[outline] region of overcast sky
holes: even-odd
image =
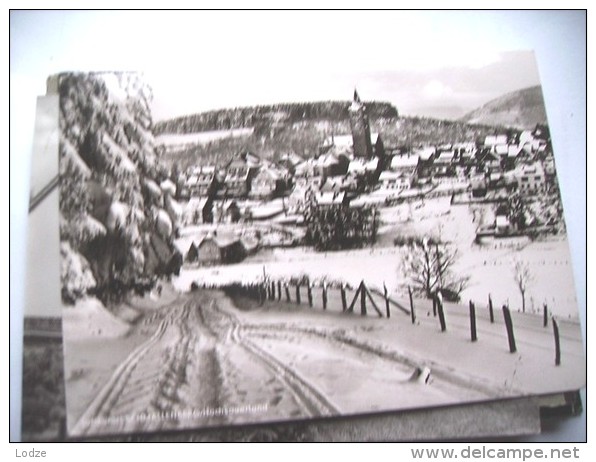
[[[401,114],[420,115],[442,118],[457,118],[489,101],[506,93],[540,83],[534,53],[527,51],[501,53],[487,56],[484,63],[475,62],[472,57],[468,65],[460,61],[456,65],[437,68],[391,68],[391,58],[387,58],[387,70],[343,69],[339,67],[314,69],[300,68],[290,70],[271,68],[261,72],[257,70],[222,72],[212,69],[197,74],[155,75],[146,76],[154,89],[154,118],[158,120],[184,114],[225,107],[284,102],[350,99],[356,87],[364,100],[378,100],[392,102]]]
[[[216,108],[288,101],[308,101],[349,98],[356,86],[365,100],[386,100],[394,103],[401,113],[446,117],[458,117],[497,96],[539,83],[538,73],[531,52],[533,40],[549,32],[549,25],[572,28],[577,19],[572,13],[528,11],[437,11],[340,11],[305,12],[261,11],[122,12],[45,11],[41,12],[12,12],[11,17],[11,74],[17,85],[35,85],[42,94],[45,76],[59,71],[74,70],[121,70],[144,71],[155,92],[155,120]],[[39,76],[35,82],[27,82],[35,73]]]

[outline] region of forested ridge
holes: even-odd
[[[321,102],[285,103],[271,105],[264,105],[214,110],[175,118],[155,123],[154,133],[157,135],[165,133],[175,133],[180,134],[254,127],[279,123],[290,124],[306,121],[323,121],[338,122],[348,119],[348,113],[349,101],[325,101]],[[371,119],[393,119],[398,117],[397,109],[388,102],[375,102],[366,102],[368,114]]]

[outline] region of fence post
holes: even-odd
[[[415,324],[416,319],[414,306],[413,299],[413,295],[410,286],[408,286],[408,290],[410,306],[410,312],[411,316],[412,324]]]
[[[341,292],[342,308],[342,312],[345,312],[347,309],[347,303],[346,296],[345,285],[343,282],[341,285]]]
[[[325,311],[327,308],[327,287],[326,282],[323,282],[322,290],[322,294],[323,308]]]
[[[296,286],[296,303],[299,304],[301,303],[300,290],[300,282],[298,282]]]
[[[511,353],[516,353],[516,344],[514,335],[513,326],[512,320],[509,308],[504,304],[502,308],[503,314],[508,336],[509,348]]]
[[[386,307],[386,315],[389,320],[390,317],[390,309],[388,295],[388,291],[386,286],[385,283],[383,283],[384,295]]]
[[[471,337],[471,341],[473,342],[477,341],[477,337],[476,320],[475,305],[470,299],[469,303],[470,321]]]
[[[437,315],[437,301],[436,296],[433,296],[432,300],[433,304],[433,316],[436,317]]]
[[[493,304],[492,299],[490,293],[488,299],[489,313],[490,319],[490,323],[494,323],[494,317]]]
[[[281,280],[278,280],[277,284],[278,292],[278,301],[281,301],[282,295],[282,287]]]
[[[310,280],[307,283],[307,294],[309,306],[310,306],[312,309],[313,305],[312,286]]]
[[[552,320],[553,330],[555,342],[555,365],[558,366],[561,364],[560,340],[558,324],[555,318],[553,316]]]
[[[544,303],[543,308],[543,327],[547,327],[548,323],[548,308],[546,303]]]
[[[285,282],[284,285],[285,287],[286,299],[288,303],[291,301],[290,294],[289,286],[287,282]]]
[[[275,299],[275,281],[272,281],[271,284],[271,298],[270,298],[273,302]]]
[[[259,304],[262,305],[264,304],[265,294],[264,295],[265,290],[263,286],[264,282],[263,284],[259,284],[258,288],[259,298]]]
[[[444,311],[443,304],[441,300],[440,300],[437,295],[436,300],[436,304],[439,317],[439,319],[441,327],[441,331],[444,332],[446,331],[446,325]]]
[[[362,280],[360,285],[361,303],[361,315],[364,316],[367,314],[366,303],[366,295],[364,287],[364,281]]]

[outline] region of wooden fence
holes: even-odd
[[[344,283],[334,284],[323,281],[315,284],[307,279],[274,279],[265,277],[263,281],[251,283],[233,283],[218,287],[211,287],[222,289],[231,295],[247,297],[257,301],[261,306],[268,302],[282,302],[295,305],[305,305],[311,308],[320,308],[326,311],[337,311],[348,314],[358,313],[362,316],[373,316],[388,319],[394,316],[407,316],[411,324],[418,325],[415,300],[412,289],[408,287],[409,307],[390,296],[385,284],[382,290],[367,285],[364,280],[355,288]],[[561,354],[559,326],[555,318],[549,315],[548,306],[544,304],[542,317],[538,317],[537,325],[547,328],[550,320],[553,327],[556,366],[561,365]],[[502,306],[503,323],[509,352],[515,354],[518,350],[515,334],[515,328],[510,309],[506,304]],[[432,316],[437,319],[441,334],[449,331],[449,323],[441,293],[432,298]],[[482,342],[478,332],[478,323],[487,317],[478,318],[478,310],[474,302],[469,301],[469,339],[471,343]],[[489,325],[499,324],[496,319],[492,297],[489,293],[487,307]],[[496,326],[492,329],[502,328]]]

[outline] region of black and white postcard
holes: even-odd
[[[313,79],[290,76],[275,80],[275,92],[268,92],[266,77],[244,100],[229,81],[206,88],[204,75],[162,78],[132,73],[66,73],[55,77],[60,107],[60,256],[67,434],[74,437],[345,417],[556,393],[582,388],[586,378],[585,359],[556,167],[539,77],[532,52],[511,52],[485,64],[430,71],[354,71]]]

